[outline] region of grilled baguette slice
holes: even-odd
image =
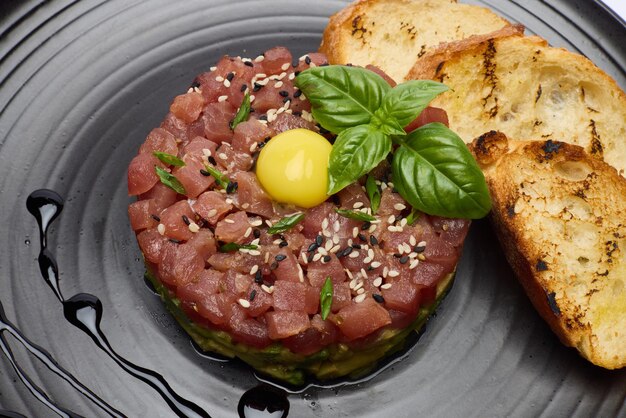
[[[487,33],[509,25],[508,21],[486,8],[458,3],[454,0],[358,0],[331,17],[329,24],[325,29],[320,51],[326,54],[331,64],[352,64],[364,66],[370,64],[379,67],[397,82],[402,82],[418,57],[441,42],[448,42],[464,38],[473,34]]]
[[[565,345],[575,347],[583,357],[595,364],[608,369],[626,367],[626,180],[612,167],[587,153],[581,147],[551,140],[543,141],[508,141],[504,134],[492,131],[475,139],[469,147],[483,169],[492,198],[493,206],[491,217],[508,260],[537,310]]]
[[[580,145],[593,155],[602,158],[624,175],[626,168],[626,147],[623,142],[626,137],[626,96],[615,81],[585,57],[560,48],[550,47],[544,39],[535,36],[527,37],[519,35],[502,36],[502,31],[486,36],[476,37],[439,46],[437,50],[427,54],[417,61],[409,74],[410,78],[439,80],[451,88],[432,103],[447,110],[451,128],[467,142],[489,130],[499,130],[511,138],[552,139]]]

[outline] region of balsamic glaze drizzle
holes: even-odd
[[[47,248],[47,230],[63,209],[63,200],[55,191],[40,189],[30,194],[26,203],[28,211],[37,219],[40,235],[40,250],[38,261],[42,276],[63,306],[64,316],[68,321],[91,337],[95,344],[114,360],[125,371],[155,389],[163,398],[177,416],[187,418],[210,418],[209,414],[194,403],[183,398],[175,392],[161,375],[154,371],[134,364],[114,351],[100,327],[103,310],[102,302],[94,295],[81,293],[65,299],[62,294],[59,284],[58,265],[53,255]],[[45,364],[48,368],[61,377],[111,416],[124,417],[122,413],[113,408],[83,385],[75,378],[59,366],[49,353],[32,343],[14,326],[7,320],[0,301],[0,347],[9,360],[21,380],[38,399],[60,416],[72,418],[81,416],[57,405],[38,387],[31,380],[21,367],[17,364],[3,333],[7,332],[14,336],[25,348]]]

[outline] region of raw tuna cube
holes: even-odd
[[[156,227],[158,223],[153,217],[159,212],[153,199],[148,199],[131,203],[128,208],[128,214],[131,226],[134,231],[138,231],[144,229]]]
[[[274,308],[278,310],[301,311],[305,311],[306,304],[307,286],[303,283],[297,283],[285,281],[277,281],[274,283],[273,302]]]
[[[181,95],[175,97],[172,104],[170,106],[170,111],[178,118],[186,123],[190,123],[198,119],[203,109],[205,103],[202,94],[194,91]]]
[[[363,337],[391,323],[391,318],[388,311],[371,298],[366,298],[362,303],[353,303],[341,309],[336,315],[336,323],[344,335],[350,340],[352,340]]]
[[[231,213],[222,220],[218,222],[215,228],[215,237],[220,241],[228,243],[234,242],[235,243],[241,244],[246,241],[245,232],[250,226],[246,212],[238,211],[239,212]]]
[[[162,128],[154,128],[148,135],[145,141],[141,146],[138,153],[146,153],[151,154],[156,151],[167,153],[173,155],[177,155],[178,151],[178,147],[173,134]]]
[[[265,313],[265,317],[270,339],[279,339],[288,337],[302,332],[310,327],[310,321],[308,316],[305,312],[299,311],[270,311]]]
[[[234,118],[236,110],[230,103],[223,101],[225,102],[211,103],[205,107],[202,119],[204,122],[204,133],[206,138],[219,144],[223,141],[230,142],[232,138],[233,133],[230,127],[230,121]]]
[[[230,211],[233,207],[232,205],[226,202],[226,196],[222,193],[214,191],[208,191],[201,194],[193,205],[193,210],[212,225],[215,225],[222,216]]]
[[[170,238],[186,241],[190,239],[193,233],[190,231],[189,227],[185,221],[185,218],[190,221],[194,221],[195,217],[193,212],[187,201],[180,201],[161,212],[160,216],[161,222],[165,227],[165,231],[164,235]]]

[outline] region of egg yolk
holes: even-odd
[[[283,132],[272,138],[262,149],[257,160],[256,173],[261,184],[267,193],[275,200],[279,202],[293,204],[305,208],[309,208],[317,205],[327,200],[328,174],[327,168],[332,145],[324,137],[312,131],[305,129],[294,129]]]

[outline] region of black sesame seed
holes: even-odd
[[[314,258],[314,254],[312,253],[311,252],[307,258],[307,260],[309,263],[312,262],[313,258]]]
[[[238,189],[238,183],[236,182],[229,181],[226,188],[226,192],[230,194],[231,193],[232,193]]]
[[[257,270],[257,271],[255,274],[255,276],[254,281],[258,284],[262,284],[263,282],[263,278],[261,270]]]
[[[323,257],[323,261],[326,262],[330,262],[331,260],[331,256],[329,255],[327,255]]]
[[[397,258],[401,258],[402,256],[403,255],[399,253],[395,253],[394,252],[393,257]]]
[[[265,142],[259,142],[257,147],[258,149],[262,149],[266,144]]]
[[[250,294],[249,296],[249,300],[251,303],[254,299],[257,293],[256,289],[253,289]]]
[[[300,71],[295,71],[294,74],[296,77],[300,74]]]
[[[373,271],[374,269],[375,268],[370,265],[369,266],[368,264],[367,271]]]
[[[288,97],[286,97],[281,101],[284,103],[290,102],[292,100]]]
[[[208,158],[208,162],[212,164],[212,165],[216,165],[217,163],[214,157],[213,156],[209,156]]]
[[[261,115],[260,117],[259,115],[259,120],[262,120],[267,121],[268,118],[267,115]]]
[[[200,169],[200,174],[207,177],[210,176],[210,173],[207,171],[203,169]]]
[[[181,241],[173,238],[170,238],[169,241],[173,243],[177,244],[181,243]]]
[[[152,214],[151,216],[155,221],[160,222],[160,217],[156,215]]]
[[[356,236],[363,242],[367,242],[367,239],[365,235],[361,233],[360,233]]]
[[[286,91],[284,90],[280,90],[282,91],[279,91],[279,95],[283,97],[288,97],[289,95],[290,94]]]
[[[246,84],[242,84],[240,90],[241,92],[245,92],[247,90],[248,86]]]
[[[275,256],[275,260],[278,262],[282,261],[286,259],[286,255],[283,254],[279,254]]]
[[[258,84],[256,81],[253,86],[253,92],[256,92],[260,90],[263,86],[264,85]]]
[[[409,258],[407,255],[405,255],[401,257],[399,261],[402,264],[406,264],[408,262]]]
[[[315,243],[319,246],[321,246],[323,243],[323,239],[322,235],[317,235],[315,239]]]
[[[245,60],[244,65],[251,67],[255,66],[254,65],[251,61],[246,61]]]
[[[259,238],[261,234],[261,231],[258,229],[254,229],[253,232],[253,234],[255,238]]]
[[[353,248],[349,246],[349,247],[344,248],[343,250],[338,253],[338,257],[343,257],[347,256],[352,252]]]
[[[364,222],[362,226],[361,225],[361,230],[366,230],[370,228],[371,224],[370,222]]]
[[[417,246],[417,245],[413,247],[413,251],[417,253],[421,253],[425,250],[425,246]]]
[[[295,111],[297,112],[292,112],[292,115],[299,117],[303,114],[300,112]]]
[[[270,265],[270,269],[272,270],[276,270],[274,269],[278,268],[278,263],[279,262],[275,261]]]
[[[319,247],[319,246],[316,242],[312,242],[314,243],[310,244],[307,250],[307,252],[312,252],[318,249]]]
[[[190,86],[190,88],[195,89],[193,88],[198,88],[200,87],[200,83],[198,81],[194,81]]]
[[[182,215],[182,219],[184,223],[188,226],[190,225],[190,221],[188,217],[186,215]]]
[[[374,246],[378,245],[379,243],[377,239],[374,235],[370,235],[370,244]]]
[[[227,74],[226,78],[229,82],[232,81],[235,75],[233,72],[231,72]]]
[[[302,91],[300,90],[298,90],[294,92],[293,97],[296,98],[300,97],[302,95]]]
[[[354,249],[360,249],[362,248],[360,244],[353,244],[352,247]]]
[[[373,294],[373,296],[372,296],[375,301],[379,303],[384,303],[384,297],[382,295],[378,294]]]
[[[310,65],[311,61],[311,58],[307,55],[305,58],[305,63],[308,65]]]
[[[281,248],[288,246],[288,242],[286,241],[281,241],[278,246]]]

